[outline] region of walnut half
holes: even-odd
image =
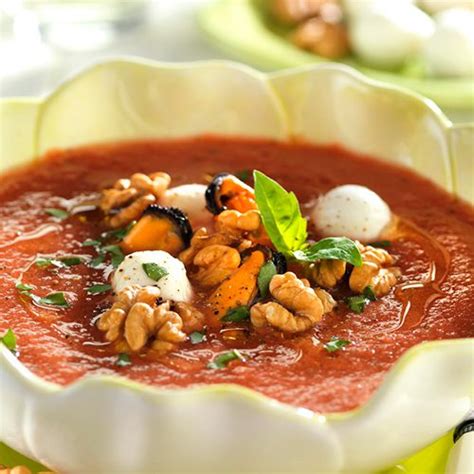
[[[163,172],[157,172],[149,175],[141,173],[135,173],[128,179],[121,179],[117,180],[113,187],[102,191],[102,195],[100,203],[101,208],[107,216],[107,221],[110,226],[114,228],[118,228],[126,225],[139,218],[145,209],[150,205],[158,201],[168,187],[171,181],[170,176]]]
[[[151,348],[162,353],[174,349],[176,344],[185,340],[187,336],[182,330],[184,325],[182,317],[176,312],[171,310],[171,305],[169,301],[159,304],[160,290],[154,286],[141,287],[137,285],[130,285],[118,293],[115,301],[111,308],[102,314],[97,325],[100,330],[106,332],[105,336],[108,341],[121,343],[124,339],[131,351],[139,351],[144,348],[148,341],[152,339]]]
[[[330,294],[319,288],[315,290],[308,286],[307,281],[301,280],[292,272],[288,272],[282,275],[275,275],[270,282],[269,290],[275,301],[267,303],[257,303],[251,309],[251,322],[255,327],[272,326],[286,332],[295,333],[304,331],[312,327],[321,320],[323,315],[333,309],[336,304]]]
[[[362,265],[351,270],[349,281],[349,285],[352,291],[356,293],[361,293],[369,286],[372,288],[376,296],[382,296],[387,294],[396,283],[401,271],[398,268],[393,266],[394,262],[393,258],[386,250],[369,246],[371,245],[364,246],[356,241],[362,257]],[[346,262],[339,260],[322,260],[313,264],[309,268],[309,272],[308,276],[318,285],[324,288],[332,288],[336,286],[344,276],[347,266]]]

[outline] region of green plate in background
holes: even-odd
[[[286,31],[273,22],[266,9],[269,0],[217,0],[204,8],[200,13],[200,24],[209,37],[220,47],[235,57],[262,69],[271,70],[324,62],[325,59],[296,47],[286,39]],[[424,77],[422,65],[412,64],[398,72],[385,72],[365,67],[352,58],[340,62],[354,67],[372,78],[411,89],[435,101],[441,108],[462,111],[474,111],[474,81],[470,79],[438,79]]]
[[[452,434],[451,432],[439,440],[413,456],[407,459],[391,469],[384,471],[378,474],[439,474],[445,472],[447,457],[452,446]],[[25,465],[35,474],[40,471],[48,471],[45,467],[22,456],[18,453],[10,449],[5,445],[0,442],[0,463],[10,467],[17,465]]]

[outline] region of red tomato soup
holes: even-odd
[[[10,328],[16,334],[18,358],[29,370],[51,382],[67,385],[88,374],[117,374],[142,383],[172,389],[216,383],[233,383],[248,387],[282,402],[326,413],[350,410],[363,404],[382,382],[386,373],[406,350],[422,341],[474,337],[474,214],[472,208],[406,169],[362,156],[356,156],[335,147],[321,148],[300,144],[282,144],[269,141],[205,138],[191,140],[116,144],[52,152],[40,160],[2,176],[0,187],[0,335]],[[128,351],[108,341],[97,327],[97,319],[113,304],[115,295],[106,288],[92,294],[85,289],[109,283],[114,250],[100,258],[101,249],[83,242],[99,239],[108,228],[102,212],[93,204],[104,188],[109,188],[118,180],[139,172],[147,174],[163,170],[171,176],[171,186],[189,183],[209,184],[209,177],[221,172],[238,173],[257,168],[297,195],[303,214],[308,214],[317,197],[336,186],[349,183],[367,186],[383,198],[398,217],[400,231],[387,248],[401,272],[397,282],[388,294],[369,302],[359,314],[346,304],[351,293],[345,282],[330,291],[338,305],[306,331],[289,333],[269,327],[258,331],[246,320],[217,325],[206,304],[212,291],[191,280],[196,289],[193,303],[207,318],[197,341],[186,339],[164,355],[150,350]],[[236,349],[240,355],[217,369],[208,366],[218,355]],[[334,351],[327,345],[334,338],[348,342]],[[62,295],[51,300],[39,300],[56,292]],[[309,225],[310,239],[319,238]],[[251,172],[247,184],[253,185]],[[50,209],[68,210],[64,214]],[[81,263],[64,259],[74,257]],[[116,363],[123,356],[126,363]]]

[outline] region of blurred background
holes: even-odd
[[[368,76],[413,90],[431,98],[456,122],[474,121],[474,0],[0,0],[0,95],[4,97],[40,95],[46,94],[68,77],[87,66],[106,58],[130,55],[165,61],[186,61],[218,58],[240,60],[263,70],[272,70],[326,61],[338,61],[355,67]]]

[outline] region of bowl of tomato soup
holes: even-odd
[[[473,136],[469,128],[453,127],[433,104],[403,91],[370,82],[346,67],[323,66],[267,75],[230,62],[210,62],[175,65],[113,60],[88,69],[44,99],[0,102],[2,145],[0,196],[0,288],[2,293],[0,327],[0,369],[2,418],[0,440],[58,472],[280,472],[372,471],[388,468],[443,436],[466,416],[472,402],[474,275],[474,219],[470,154]]]

